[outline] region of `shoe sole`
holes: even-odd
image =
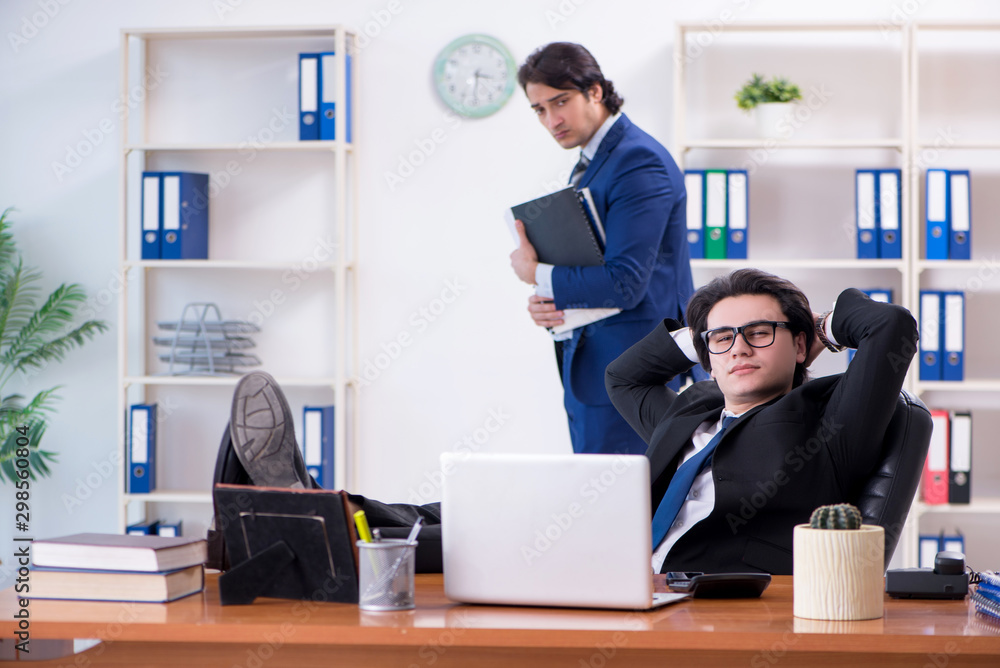
[[[253,372],[240,379],[234,393],[231,415],[231,432],[234,451],[255,485],[273,487],[300,488],[308,487],[300,471],[305,470],[294,435],[294,428],[288,403],[275,380],[265,372]]]

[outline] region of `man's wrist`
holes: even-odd
[[[816,335],[827,350],[834,352],[841,352],[846,349],[846,346],[838,344],[830,340],[826,332],[826,326],[827,320],[834,311],[828,311],[816,317],[815,322],[815,329]]]

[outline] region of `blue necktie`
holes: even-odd
[[[674,521],[689,493],[695,479],[707,463],[712,454],[720,442],[731,423],[738,418],[731,416],[722,417],[722,426],[706,447],[681,464],[671,481],[652,519],[652,544],[654,552],[663,540]]]

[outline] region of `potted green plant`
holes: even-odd
[[[798,86],[781,77],[774,77],[766,81],[762,75],[756,73],[738,90],[734,97],[739,108],[754,113],[758,133],[763,137],[780,137],[785,130],[781,121],[789,119],[793,109],[791,105],[802,97]]]
[[[821,506],[812,513],[809,525],[794,526],[793,541],[793,610],[796,617],[825,620],[860,620],[881,618],[883,613],[884,531],[882,527],[862,524],[861,514],[855,506],[848,504]]]
[[[79,284],[61,284],[39,305],[41,272],[25,265],[11,234],[8,208],[0,216],[0,482],[18,479],[17,472],[25,467],[16,465],[27,442],[29,475],[49,475],[48,463],[55,461],[55,452],[40,449],[40,443],[47,425],[47,418],[54,409],[58,386],[38,392],[29,401],[19,392],[9,392],[6,387],[17,375],[43,369],[51,362],[62,360],[67,352],[80,346],[108,327],[104,321],[90,320],[74,326],[73,321],[86,296]]]

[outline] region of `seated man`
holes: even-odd
[[[918,339],[914,318],[902,307],[874,302],[853,288],[840,293],[833,311],[815,317],[804,294],[787,280],[750,268],[716,279],[696,292],[689,303],[686,316],[690,330],[668,319],[607,367],[606,386],[616,407],[647,444],[651,466],[655,571],[735,572],[756,570],[777,574],[791,574],[793,525],[806,522],[815,506],[853,500],[876,466],[884,436]],[[318,486],[308,475],[295,442],[290,410],[278,386],[269,375],[255,371],[239,381],[233,401],[231,439],[223,439],[215,481],[272,486],[301,487]],[[387,504],[350,494],[351,506],[364,509],[372,527],[409,527],[419,516],[429,525],[440,524],[440,505]],[[846,345],[859,349],[847,372],[806,382],[806,369],[824,347],[839,351]],[[715,380],[698,382],[678,394],[664,384],[699,361]],[[433,544],[433,525],[418,549],[418,571],[440,567],[440,544]]]
[[[804,294],[788,281],[754,269],[743,269],[719,278],[698,290],[687,305],[686,317],[690,330],[667,320],[607,367],[606,384],[614,405],[649,445],[653,510],[654,571],[760,571],[791,575],[793,526],[807,521],[815,506],[854,500],[875,466],[918,337],[914,318],[902,307],[874,302],[856,289],[842,291],[832,312],[815,317]],[[841,351],[845,345],[859,349],[845,373],[807,381],[806,369],[824,347]],[[677,394],[664,384],[699,361],[714,381],[702,381]]]

